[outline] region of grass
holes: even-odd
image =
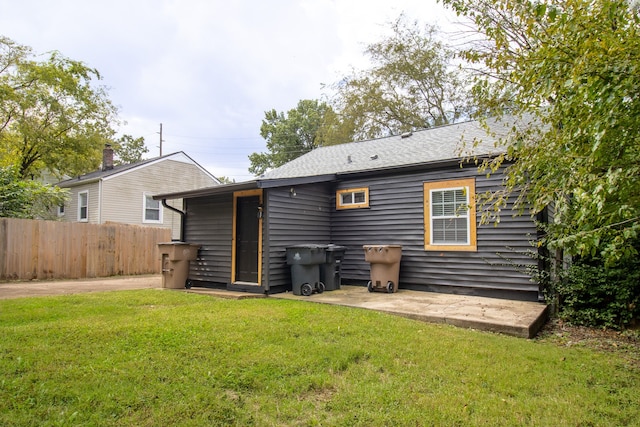
[[[600,426],[640,425],[640,370],[618,355],[585,348],[565,348],[557,345],[415,321],[366,310],[273,299],[228,300],[177,292],[142,290],[0,301],[0,425],[5,426],[111,426],[200,425],[241,426],[423,426],[509,425]]]

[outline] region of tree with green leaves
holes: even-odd
[[[50,186],[37,181],[21,179],[19,171],[17,167],[0,167],[0,217],[5,217],[35,219],[55,219],[55,208],[64,204],[68,197],[68,190]]]
[[[81,62],[67,58],[57,52],[53,52],[44,60],[39,60],[28,47],[22,46],[5,37],[0,37],[0,164],[16,164],[21,179],[36,176],[45,169],[58,176],[66,175],[77,175],[96,169],[100,163],[102,146],[107,142],[111,142],[114,133],[112,127],[116,119],[116,109],[108,99],[106,89],[94,83],[102,78],[98,72]]]
[[[324,102],[316,100],[300,100],[296,108],[289,110],[286,114],[282,112],[278,113],[275,109],[265,112],[265,116],[260,129],[261,135],[267,142],[268,153],[252,153],[249,157],[251,164],[249,171],[256,175],[260,175],[270,169],[278,167],[320,146],[336,142],[336,138],[341,131],[337,117],[330,106]]]
[[[462,71],[453,64],[454,54],[439,38],[437,27],[429,25],[421,26],[416,22],[410,22],[402,15],[390,26],[393,32],[391,36],[368,46],[365,52],[371,60],[371,68],[355,72],[333,86],[337,93],[334,106],[342,121],[351,125],[355,139],[361,140],[398,134],[409,131],[451,123],[468,116],[468,96],[464,83]]]
[[[501,141],[506,153],[484,163],[485,170],[490,171],[506,165],[505,191],[486,195],[485,204],[496,212],[518,191],[517,205],[535,214],[553,206],[554,220],[548,227],[547,242],[553,247],[559,247],[573,254],[599,257],[609,265],[637,253],[636,245],[640,228],[640,18],[637,9],[624,0],[547,0],[525,1],[499,0],[442,0],[471,22],[482,39],[462,52],[462,56],[477,68],[478,73],[474,88],[475,100],[481,113],[500,117],[507,113],[517,117],[531,117],[532,126],[517,128]]]
[[[216,177],[221,184],[233,184],[236,182],[235,179],[233,179],[229,177],[223,176]]]
[[[146,147],[144,137],[134,138],[133,136],[125,134],[116,140],[113,146],[114,153],[117,158],[114,162],[117,165],[137,163],[143,160],[143,155],[149,152],[148,148]]]

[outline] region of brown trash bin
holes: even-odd
[[[200,245],[193,244],[182,242],[167,242],[158,244],[159,249],[162,256],[162,287],[172,289],[182,289],[187,287],[187,282],[189,271],[189,262],[196,259]]]
[[[365,260],[370,263],[371,279],[367,285],[368,292],[381,291],[392,293],[396,292],[398,287],[400,263],[402,250],[402,245],[363,245],[365,256]]]

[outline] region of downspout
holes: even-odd
[[[98,182],[99,186],[98,187],[98,224],[102,224],[102,209],[103,187],[103,181],[101,177]],[[89,206],[87,206],[87,211],[89,211]],[[87,218],[89,218],[89,214],[87,212]]]
[[[181,216],[180,225],[180,242],[184,241],[185,219],[186,213],[172,206],[168,205],[166,201],[168,199],[164,198],[163,198],[161,202],[162,202],[162,206],[172,211],[177,213]]]

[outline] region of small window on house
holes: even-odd
[[[475,186],[475,179],[468,179],[429,183],[424,184],[425,214],[425,250],[458,251],[473,251],[477,250],[476,237]]]
[[[150,223],[162,223],[161,212],[161,205],[159,200],[154,200],[151,195],[145,194],[144,197],[144,213],[143,222]]]
[[[338,190],[336,193],[336,209],[342,209],[365,208],[369,207],[369,192],[368,188],[357,188],[353,189]]]
[[[78,221],[84,222],[88,221],[88,191],[85,191],[78,193]]]
[[[63,204],[61,205],[59,205],[57,211],[57,216],[61,217],[64,216],[65,212],[65,205]]]

